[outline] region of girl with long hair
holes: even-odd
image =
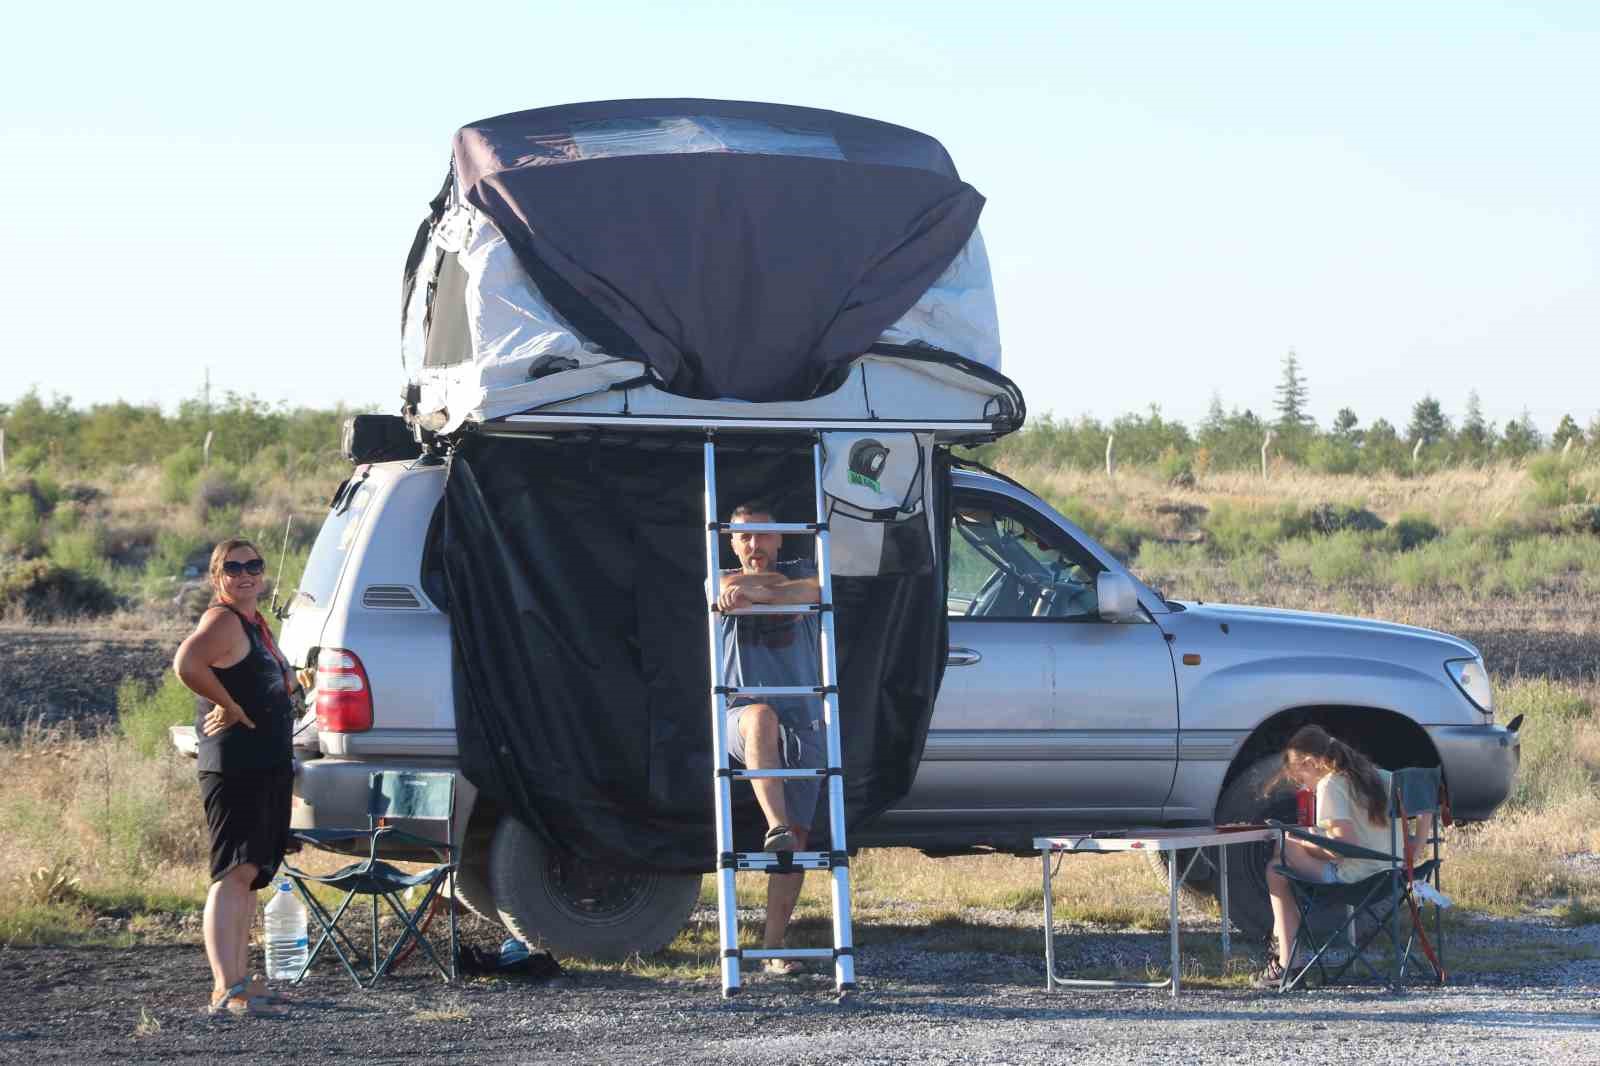
[[[1391,846],[1390,804],[1391,776],[1363,753],[1316,725],[1306,725],[1291,735],[1284,753],[1282,770],[1266,783],[1267,792],[1287,782],[1298,788],[1315,788],[1317,820],[1314,830],[1319,835],[1387,854]],[[1276,871],[1281,864],[1306,880],[1324,883],[1357,883],[1389,867],[1381,860],[1349,858],[1307,841],[1285,836],[1281,855],[1276,853],[1267,865],[1266,876],[1274,920],[1276,952],[1256,979],[1256,987],[1277,988],[1294,961],[1291,956],[1300,922],[1289,879]],[[1420,824],[1407,844],[1431,832],[1431,821],[1425,831]]]

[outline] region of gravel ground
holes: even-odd
[[[192,942],[122,948],[0,948],[0,1062],[162,1062],[241,1057],[263,1064],[346,1057],[393,1064],[439,1054],[483,1063],[835,1063],[1120,1063],[1181,1054],[1183,1061],[1302,1063],[1521,1062],[1600,1063],[1600,959],[1581,960],[1517,975],[1471,975],[1444,988],[1414,986],[1401,997],[1373,988],[1318,989],[1284,996],[1236,990],[1188,989],[1175,1001],[1163,992],[1046,992],[1042,959],[926,950],[916,936],[875,943],[868,927],[859,957],[861,991],[852,1005],[834,1003],[831,977],[818,973],[778,979],[752,975],[738,999],[723,1001],[714,983],[581,971],[545,983],[481,977],[450,988],[412,968],[371,992],[357,992],[340,971],[319,965],[285,1017],[211,1020],[198,1011],[210,981],[200,947]],[[1117,954],[1159,958],[1165,941],[1160,935],[1088,932],[1066,938],[1069,968]],[[1600,945],[1600,927],[1563,931],[1535,922],[1486,922],[1450,941],[1457,954],[1484,943],[1559,937]]]
[[[4,625],[0,629],[0,730],[18,729],[30,721],[47,727],[69,725],[88,732],[115,719],[117,685],[128,678],[157,683],[168,668],[176,648],[188,631],[181,629],[140,632],[94,627],[41,627]]]

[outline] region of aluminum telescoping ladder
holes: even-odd
[[[717,505],[715,443],[709,436],[704,446],[706,550],[713,743],[716,755],[714,784],[722,987],[724,997],[735,996],[740,986],[742,961],[772,958],[833,960],[836,989],[841,996],[855,992],[849,873],[845,827],[837,668],[829,540],[823,484],[823,454],[820,436],[813,446],[816,521],[812,523],[737,523],[740,532],[814,535],[820,598],[816,604],[760,605],[722,611],[717,608],[721,590],[720,535],[735,526],[720,519]],[[813,869],[831,871],[833,948],[739,948],[735,875],[740,870],[783,874]],[[831,851],[737,852],[733,850],[732,781],[792,777],[826,777]],[[761,697],[820,696],[823,705],[827,761],[823,769],[731,769],[727,728],[729,696]],[[811,613],[819,615],[819,684],[787,686],[729,686],[723,672],[722,616],[801,615]]]

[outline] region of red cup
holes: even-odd
[[[1315,791],[1306,787],[1296,791],[1297,819],[1300,826],[1310,827],[1316,825],[1315,810]]]

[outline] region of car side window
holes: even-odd
[[[991,619],[1092,619],[1098,616],[1096,578],[1102,566],[1041,516],[996,498],[958,494],[954,502],[947,606],[952,617]]]

